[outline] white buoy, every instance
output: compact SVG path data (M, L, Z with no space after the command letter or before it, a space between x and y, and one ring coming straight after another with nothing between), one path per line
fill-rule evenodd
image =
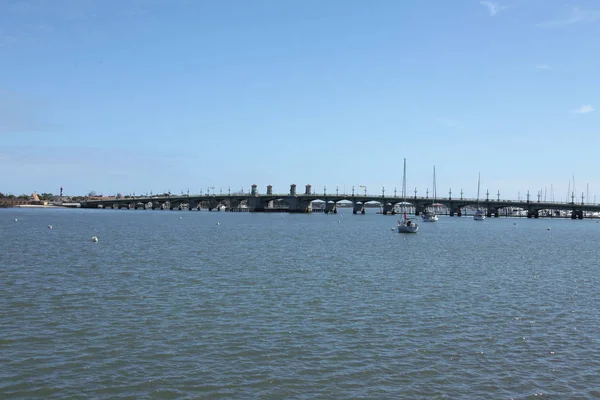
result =
M180 219L182 219L181 215L179 218Z
M95 236L93 236L91 240L93 241L91 242L98 242L98 238Z
M396 230L396 227L392 227L391 230L394 231Z
M19 220L16 218L13 220L16 222Z
M48 225L48 229L53 229L53 226L52 225Z
M217 222L216 225L220 225L220 222Z

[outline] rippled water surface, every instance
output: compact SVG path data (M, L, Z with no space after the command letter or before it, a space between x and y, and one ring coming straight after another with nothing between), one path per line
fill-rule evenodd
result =
M396 218L374 214L353 215L345 209L339 215L294 215L173 211L0 209L0 398L207 398L264 399L363 398L373 399L424 398L600 398L600 225L594 221L502 219L441 218L438 223L423 224L417 235L392 232Z

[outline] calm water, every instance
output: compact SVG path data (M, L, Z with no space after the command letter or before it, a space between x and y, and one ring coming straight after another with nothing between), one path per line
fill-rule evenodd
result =
M600 286L599 225L595 221L500 219L441 218L438 223L424 224L417 236L392 232L396 218L374 214L353 215L347 209L337 216L174 211L5 209L0 211L0 398L197 398L268 399L529 398L600 398Z

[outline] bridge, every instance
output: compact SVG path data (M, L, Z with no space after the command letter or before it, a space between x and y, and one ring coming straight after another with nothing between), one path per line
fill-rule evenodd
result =
M551 202L530 201L490 199L480 200L464 198L452 198L450 193L448 198L407 197L405 201L400 196L386 196L384 191L381 195L340 194L316 193L312 191L311 185L306 185L304 193L298 194L296 190L296 184L291 184L289 193L281 194L273 194L272 185L267 186L266 194L260 194L256 185L252 185L251 193L245 194L170 195L166 196L143 196L126 198L90 199L80 202L82 208L122 209L144 209L199 210L203 208L210 210L261 212L272 212L309 213L313 212L313 202L320 201L324 206L320 211L327 213L337 213L337 208L345 203L351 205L354 214L364 214L367 203L379 203L383 214L395 214L398 207L411 207L416 215L435 207L446 207L450 216L461 216L464 208L478 205L486 211L488 217L499 217L502 209L524 209L528 218L539 218L542 211L547 210L543 215L558 216L561 211L571 211L571 219L583 219L585 212L600 212L600 205L586 204Z

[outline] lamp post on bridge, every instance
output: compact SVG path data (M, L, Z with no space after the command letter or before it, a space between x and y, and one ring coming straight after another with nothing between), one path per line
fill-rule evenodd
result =
M461 187L460 198L461 202L463 199L463 195L464 193L462 188Z
M500 192L498 189L497 194L497 200L500 201Z
M356 187L352 186L352 197L354 197L355 193L355 188Z
M382 187L382 198L386 197L385 196L385 187Z
M452 200L451 195L452 195L452 191L450 187L448 194L449 192L449 200Z
M417 189L415 186L414 193L414 197L416 200L417 196Z
M581 196L582 202L581 200L581 205L584 205L584 197L585 197L583 192L582 192Z
M326 185L324 185L324 196L326 196Z
M486 189L486 201L489 202L489 189Z
M367 193L367 187L365 186L363 186L364 190L364 194L366 197Z
M339 196L339 186L336 186L336 196Z
M427 187L426 192L426 199L428 199L429 190Z
M527 196L527 203L531 202L530 201L530 194L528 189L526 196Z
M397 197L397 189L395 186L394 191L394 197Z
M538 191L537 198L538 196L538 203L542 202L541 201L541 191Z

